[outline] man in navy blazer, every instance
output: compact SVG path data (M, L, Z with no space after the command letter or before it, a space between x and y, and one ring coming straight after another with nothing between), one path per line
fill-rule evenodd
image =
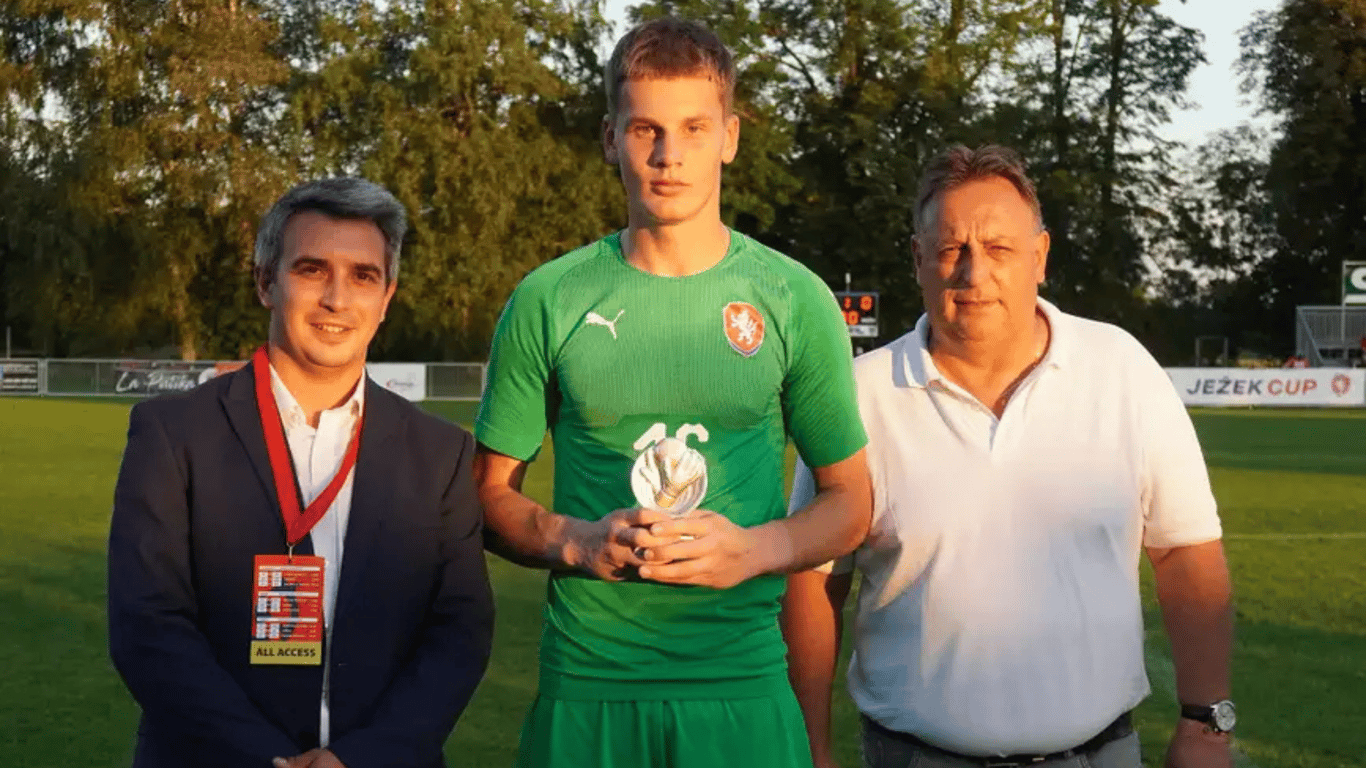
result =
M142 712L133 764L142 767L345 768L441 767L443 745L486 669L492 641L493 605L482 547L481 513L470 471L475 442L467 431L428 415L364 376L365 353L394 293L400 243L407 223L403 208L387 191L361 179L331 179L300 185L280 199L263 220L256 244L255 280L261 300L271 312L269 342L246 368L210 381L191 392L147 401L134 407L115 497L108 553L110 654ZM314 664L263 664L252 646L263 630L253 592L262 555L323 562L321 643ZM320 513L305 536L288 520L306 506L299 520Z

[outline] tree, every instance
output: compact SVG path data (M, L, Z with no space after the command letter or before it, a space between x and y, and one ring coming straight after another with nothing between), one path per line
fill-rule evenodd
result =
M391 189L411 213L399 295L375 345L376 357L479 359L508 293L530 268L623 225L622 192L599 147L605 101L598 50L605 26L593 0L118 0L0 0L0 145L0 190L17 202L0 211L0 313L48 352L97 353L174 345L183 357L241 357L265 335L265 320L249 280L253 236L263 211L284 189L307 177L361 174ZM635 19L671 12L708 21L736 51L741 68L735 103L743 122L740 157L725 171L724 220L806 263L837 288L849 272L854 287L881 289L884 339L908 329L922 310L912 262L916 185L927 157L953 143L1017 146L1032 163L1055 246L1047 293L1073 311L1142 326L1154 292L1188 289L1179 280L1153 280L1150 258L1164 233L1177 232L1163 248L1196 264L1214 264L1237 248L1212 212L1210 190L1193 192L1176 225L1162 229L1163 200L1183 184L1158 133L1199 58L1199 35L1158 14L1155 0L658 0L632 9ZM1247 278L1268 281L1281 262L1272 260Z
M36 214L18 224L32 253L30 319L55 341L58 354L74 348L64 339L79 336L92 345L123 347L172 338L186 359L222 349L214 343L231 335L232 307L251 300L235 283L219 280L225 261L235 269L250 252L247 224L260 210L259 198L269 192L272 162L253 140L253 98L285 71L266 49L274 31L249 3L230 2L130 0L114 4L48 3L28 27L43 55L18 70L29 79L11 79L10 94L23 96L19 113L28 124L18 139L30 188L17 210Z
M60 200L57 166L63 150L64 128L43 118L52 106L52 93L65 87L84 62L78 36L98 13L91 2L44 1L0 3L0 195L6 202L0 209L0 325L17 327L20 345L40 350L60 321L62 260L58 255L80 246L72 235L79 229Z
M595 140L604 106L592 47L603 22L584 6L561 7L536 0L418 0L378 5L363 3L335 7L319 19L317 64L298 71L289 98L285 154L300 158L309 174L361 174L387 187L406 205L411 219L393 318L376 342L379 354L477 360L485 352L500 308L516 283L536 265L609 232L621 214L620 192Z
M286 76L286 67L270 50L278 31L255 4L238 0L176 0L166 3L149 0L126 0L114 7L89 85L77 93L92 109L82 116L92 128L82 141L85 156L96 159L90 185L84 188L93 208L115 212L133 225L134 258L142 260L142 277L131 294L151 311L168 317L183 359L194 359L209 352L238 356L265 333L251 291L241 278L249 272L256 219L289 179L262 139L272 128L255 107Z
M1182 106L1189 75L1203 59L1199 32L1179 25L1159 12L1157 0L1107 0L1090 4L1077 0L1048 0L1045 24L1047 45L1020 79L1019 93L1040 93L1037 99L1002 106L995 121L1003 138L1015 134L1014 141L1031 160L1053 245L1046 293L1068 310L1133 326L1142 322L1150 233L1159 223L1160 203L1174 187L1173 143L1162 138L1158 130L1169 121L1172 108Z
M1265 178L1280 244L1268 259L1260 263L1253 275L1263 309L1253 318L1259 330L1276 336L1282 353L1290 348L1295 305L1338 303L1341 260L1366 257L1366 3L1361 0L1286 0L1279 9L1263 12L1243 31L1243 53L1240 63L1245 75L1245 88L1257 96L1264 110L1278 118L1278 128Z
M1245 351L1276 353L1280 346L1265 335L1260 317L1266 312L1258 271L1281 247L1267 180L1268 156L1271 140L1268 132L1245 125L1217 133L1200 146L1189 148L1178 164L1181 169L1163 207L1162 223L1150 239L1149 255L1161 276L1152 287L1166 309L1158 314L1167 325L1166 337L1179 336L1179 344L1185 344L1193 334L1227 336L1235 354ZM1172 319L1179 317L1177 324L1188 324L1187 334L1173 334ZM1165 350L1183 361L1190 348ZM1150 345L1163 346L1159 333L1149 336Z

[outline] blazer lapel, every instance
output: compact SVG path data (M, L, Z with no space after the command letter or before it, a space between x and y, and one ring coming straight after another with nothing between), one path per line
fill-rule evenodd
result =
M281 542L283 547L283 523L280 512L255 395L254 375L251 363L241 369L228 375L232 377L220 398L231 426L247 455L269 503L267 510L273 517L273 522L281 531Z
M371 545L387 520L392 497L385 489L393 480L385 470L393 458L392 441L404 417L389 392L373 382L367 375L363 425L358 456L354 474L351 508L345 536L345 545L334 617L342 614L358 592L373 549Z

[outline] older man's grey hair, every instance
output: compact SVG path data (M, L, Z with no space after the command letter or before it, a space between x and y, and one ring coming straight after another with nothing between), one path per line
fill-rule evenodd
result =
M974 150L962 145L956 145L931 159L921 180L915 213L915 228L919 235L933 224L926 220L927 211L949 190L968 182L995 177L1003 178L1013 185L1032 210L1039 230L1043 229L1041 208L1035 185L1026 174L1024 164L1019 154L1010 148L997 145L986 145Z
M281 197L264 216L256 238L254 260L257 270L272 279L276 276L283 253L283 236L289 220L297 213L315 211L337 219L363 219L372 221L382 233L385 243L385 282L392 282L398 275L400 249L407 225L405 208L395 197L382 187L362 178L340 177L306 182L298 185Z

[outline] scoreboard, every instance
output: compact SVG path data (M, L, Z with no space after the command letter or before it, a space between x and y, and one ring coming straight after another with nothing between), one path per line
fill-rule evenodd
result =
M878 336L878 320L879 294L875 292L858 292L843 291L834 293L849 330L850 337L860 338L873 338Z

